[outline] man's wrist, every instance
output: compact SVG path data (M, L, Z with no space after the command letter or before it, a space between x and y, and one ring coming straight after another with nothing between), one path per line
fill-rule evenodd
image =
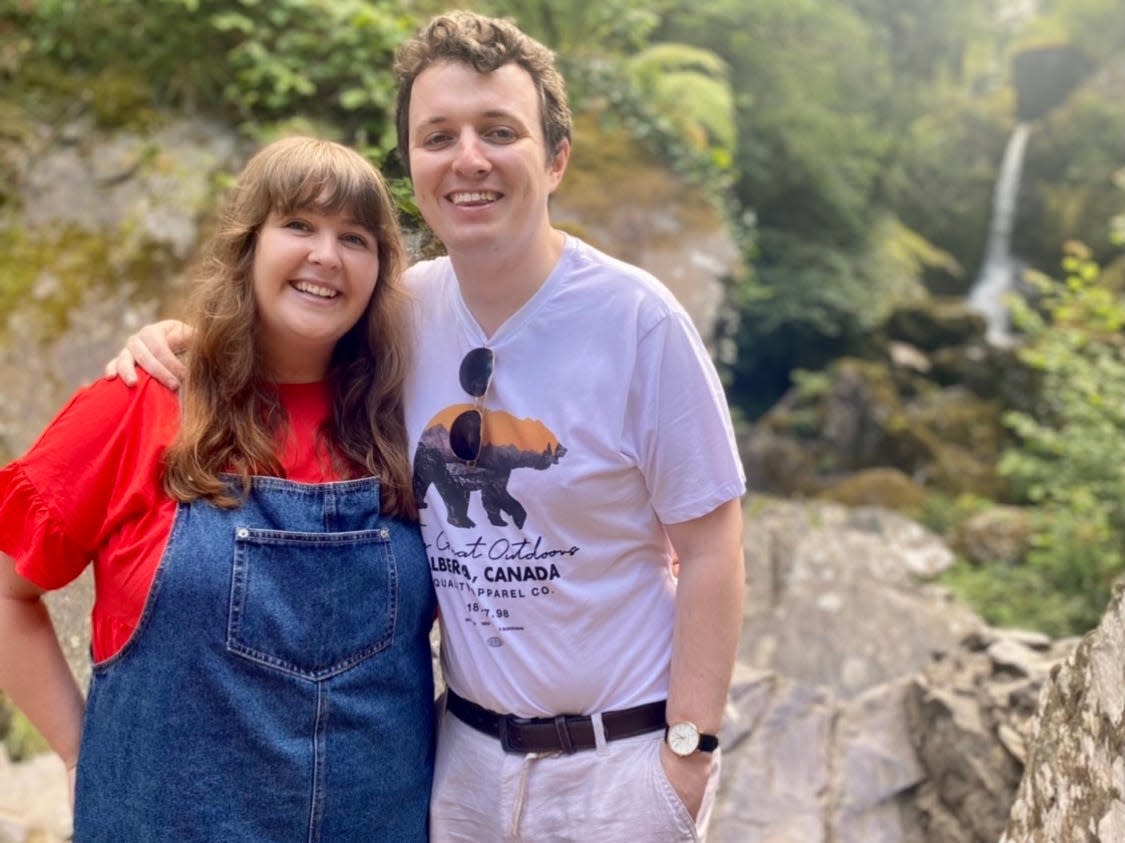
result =
M703 732L694 722L687 720L670 720L665 726L664 740L673 753L681 757L688 757L696 754L713 752L718 746L718 738L715 734Z

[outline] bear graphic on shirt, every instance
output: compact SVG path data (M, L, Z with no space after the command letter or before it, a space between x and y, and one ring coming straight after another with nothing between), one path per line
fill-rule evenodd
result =
M527 511L507 489L511 471L523 468L545 470L556 464L566 453L566 449L546 426L537 420L520 418L499 410L483 410L482 444L479 458L474 466L467 465L452 452L449 442L449 431L454 419L473 405L461 404L447 407L430 421L419 440L414 459L414 494L420 508L426 508L425 495L432 484L446 505L449 525L461 528L472 528L476 523L467 515L471 495L477 491L490 523L496 526L506 526L505 513L517 528L523 528Z

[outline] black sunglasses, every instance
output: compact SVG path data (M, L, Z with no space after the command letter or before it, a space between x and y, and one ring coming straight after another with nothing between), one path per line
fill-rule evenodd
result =
M451 449L455 455L471 467L477 463L482 447L482 432L485 400L491 383L496 355L489 347L479 347L469 351L461 362L459 376L462 388L475 399L474 407L463 412L455 418L450 428L449 440Z

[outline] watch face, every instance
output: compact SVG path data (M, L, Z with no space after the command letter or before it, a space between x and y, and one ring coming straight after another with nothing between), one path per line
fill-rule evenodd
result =
M667 736L667 743L674 753L681 756L690 755L696 751L699 743L699 733L695 725L689 722L679 722L669 725Z

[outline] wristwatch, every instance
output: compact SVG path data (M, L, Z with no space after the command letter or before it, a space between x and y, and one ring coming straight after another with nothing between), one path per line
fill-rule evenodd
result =
M711 752L718 748L719 742L717 736L701 733L696 725L688 721L680 721L666 725L665 740L672 752L681 757L687 757L697 751L706 752Z

